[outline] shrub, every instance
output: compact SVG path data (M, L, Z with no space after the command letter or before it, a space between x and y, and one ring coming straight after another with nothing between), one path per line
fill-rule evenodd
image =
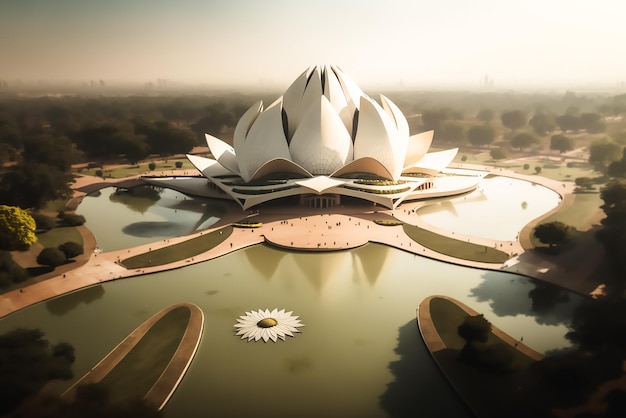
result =
M175 167L178 169L182 168L183 164L183 162L181 161L176 161L175 163Z
M17 283L22 282L28 278L28 273L12 259L11 254L7 251L0 251L0 288L8 287L13 283Z
M86 221L84 216L77 214L70 214L62 213L58 215L60 216L59 217L64 226L78 226L83 225Z
M528 170L530 167L531 166L527 163L526 162L523 166L524 171L525 170Z
M56 267L66 263L66 256L62 251L57 248L51 247L46 247L41 251L37 257L37 263L53 267Z
M461 162L462 160L463 162L467 161L468 157L465 155L464 154L461 158Z
M78 256L84 253L84 250L82 245L72 241L68 241L56 247L65 254L66 259L70 259Z
M56 226L56 220L49 216L44 215L40 213L31 214L36 224L36 229L39 230L48 231L52 229Z
M95 175L99 177L104 178L104 175L103 170L99 169L95 171Z
M540 166L535 166L535 168L534 169L536 174L537 174L541 173L542 169L542 167Z
M148 164L148 167L150 171L151 171L155 170L156 166L156 164L152 162Z

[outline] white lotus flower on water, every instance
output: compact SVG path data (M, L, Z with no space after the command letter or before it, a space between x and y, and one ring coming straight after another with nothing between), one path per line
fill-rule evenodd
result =
M293 316L291 311L287 312L283 309L279 310L275 309L271 311L267 310L250 311L236 320L239 322L233 326L237 329L236 335L244 339L258 341L261 339L265 342L269 340L276 342L278 339L285 340L285 336L294 337L293 333L300 332L298 328L304 326L300 321L298 316Z
M280 98L266 108L261 101L253 105L241 118L234 131L233 147L219 139L207 134L207 142L215 159L229 171L240 176L247 182L274 173L292 173L302 177L326 176L337 177L352 173L371 173L386 179L397 180L404 169L418 162L426 153L432 141L432 131L410 137L408 122L397 106L385 96L380 95L380 104L370 98L349 78L335 66L316 66L308 69L297 78Z

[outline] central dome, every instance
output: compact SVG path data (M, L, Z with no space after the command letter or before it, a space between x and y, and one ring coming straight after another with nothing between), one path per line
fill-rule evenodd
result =
M409 136L408 123L396 105L381 94L381 105L370 98L348 77L337 66L313 66L301 74L290 86L283 95L265 109L261 101L253 105L242 117L235 128L233 149L218 143L222 140L206 135L209 147L220 163L240 175L247 182L274 172L289 172L303 176L332 176L354 172L370 172L380 177L395 180L399 178L406 161ZM422 155L427 150L429 143L423 150Z
M232 145L206 133L206 141L213 158L190 155L186 156L209 183L172 179L149 179L150 183L173 188L194 195L229 196L245 209L268 201L299 195L301 204L328 206L340 204L340 196L349 196L391 208L406 200L440 196L468 191L476 187L479 177L471 175L458 176L454 181L439 181L436 177L454 158L458 149L427 153L433 139L433 130L410 136L408 122L397 106L382 94L379 103L368 96L336 66L312 66L298 76L282 95L267 107L260 101L251 106L242 116L235 127Z

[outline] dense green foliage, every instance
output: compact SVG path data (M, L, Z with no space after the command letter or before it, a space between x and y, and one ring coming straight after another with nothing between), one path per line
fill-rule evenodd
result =
M25 398L38 392L50 379L68 379L72 377L71 365L74 361L74 349L69 344L61 343L53 346L44 338L42 331L30 329L16 329L0 336L0 414L5 414L13 409Z
M27 272L12 259L10 252L0 250L0 289L8 287L15 283L21 283L29 277Z
M576 230L575 228L560 221L554 221L537 225L533 230L533 235L543 243L547 244L551 247L567 243L573 236Z
M37 262L38 264L52 267L56 267L65 264L67 260L66 256L63 251L57 248L51 247L46 247L41 251L37 257Z
M501 113L501 119L503 126L507 127L513 131L520 129L526 126L527 122L527 117L525 113L521 110L511 110L509 111L505 111Z
M84 253L83 245L72 241L68 241L58 246L58 249L65 255L66 259L70 259L78 256Z
M490 124L481 125L473 126L467 130L467 138L470 144L478 146L482 146L491 144L495 139L495 130Z
M36 224L34 220L29 213L17 207L13 206L0 205L0 250L12 250L25 249L37 241L35 234Z

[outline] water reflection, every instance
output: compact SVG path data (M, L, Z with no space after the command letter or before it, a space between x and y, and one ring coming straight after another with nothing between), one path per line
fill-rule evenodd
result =
M417 209L417 213L426 222L439 228L457 233L497 240L515 240L519 232L527 223L557 206L560 200L559 194L545 187L523 180L496 176L485 178L480 184L479 188L472 192L452 199L447 198L432 201Z
M82 290L70 293L59 298L55 298L45 302L46 307L49 313L56 316L62 316L73 310L78 306L82 304L89 304L103 297L105 293L104 288L100 285L95 285Z
M414 318L399 328L396 348L393 350L400 358L390 363L388 367L394 377L393 381L389 383L386 390L380 398L380 404L390 417L397 418L412 418L417 416L432 417L470 417L474 416L463 405L460 401L453 402L441 397L440 387L450 384L442 376L434 362L424 363L423 358L430 355L420 335Z
M499 274L494 272L487 272L483 275L485 280L470 290L470 296L481 302L488 302L491 312L499 317L509 316L526 315L534 317L537 323L549 325L569 325L575 307L584 300L583 296L578 295L556 286L527 278L517 278L512 276L510 280L498 280Z
M96 236L98 247L105 251L117 250L148 243L160 238L167 238L187 234L209 227L217 222L226 210L223 205L210 199L190 198L178 192L168 189L155 188L151 186L140 186L124 191L108 188L103 189L96 194L86 196L76 212L86 217L88 226Z
M132 210L143 214L160 199L160 194L163 190L162 188L150 187L136 187L128 189L116 189L115 192L109 195L109 201L117 203L121 203Z

